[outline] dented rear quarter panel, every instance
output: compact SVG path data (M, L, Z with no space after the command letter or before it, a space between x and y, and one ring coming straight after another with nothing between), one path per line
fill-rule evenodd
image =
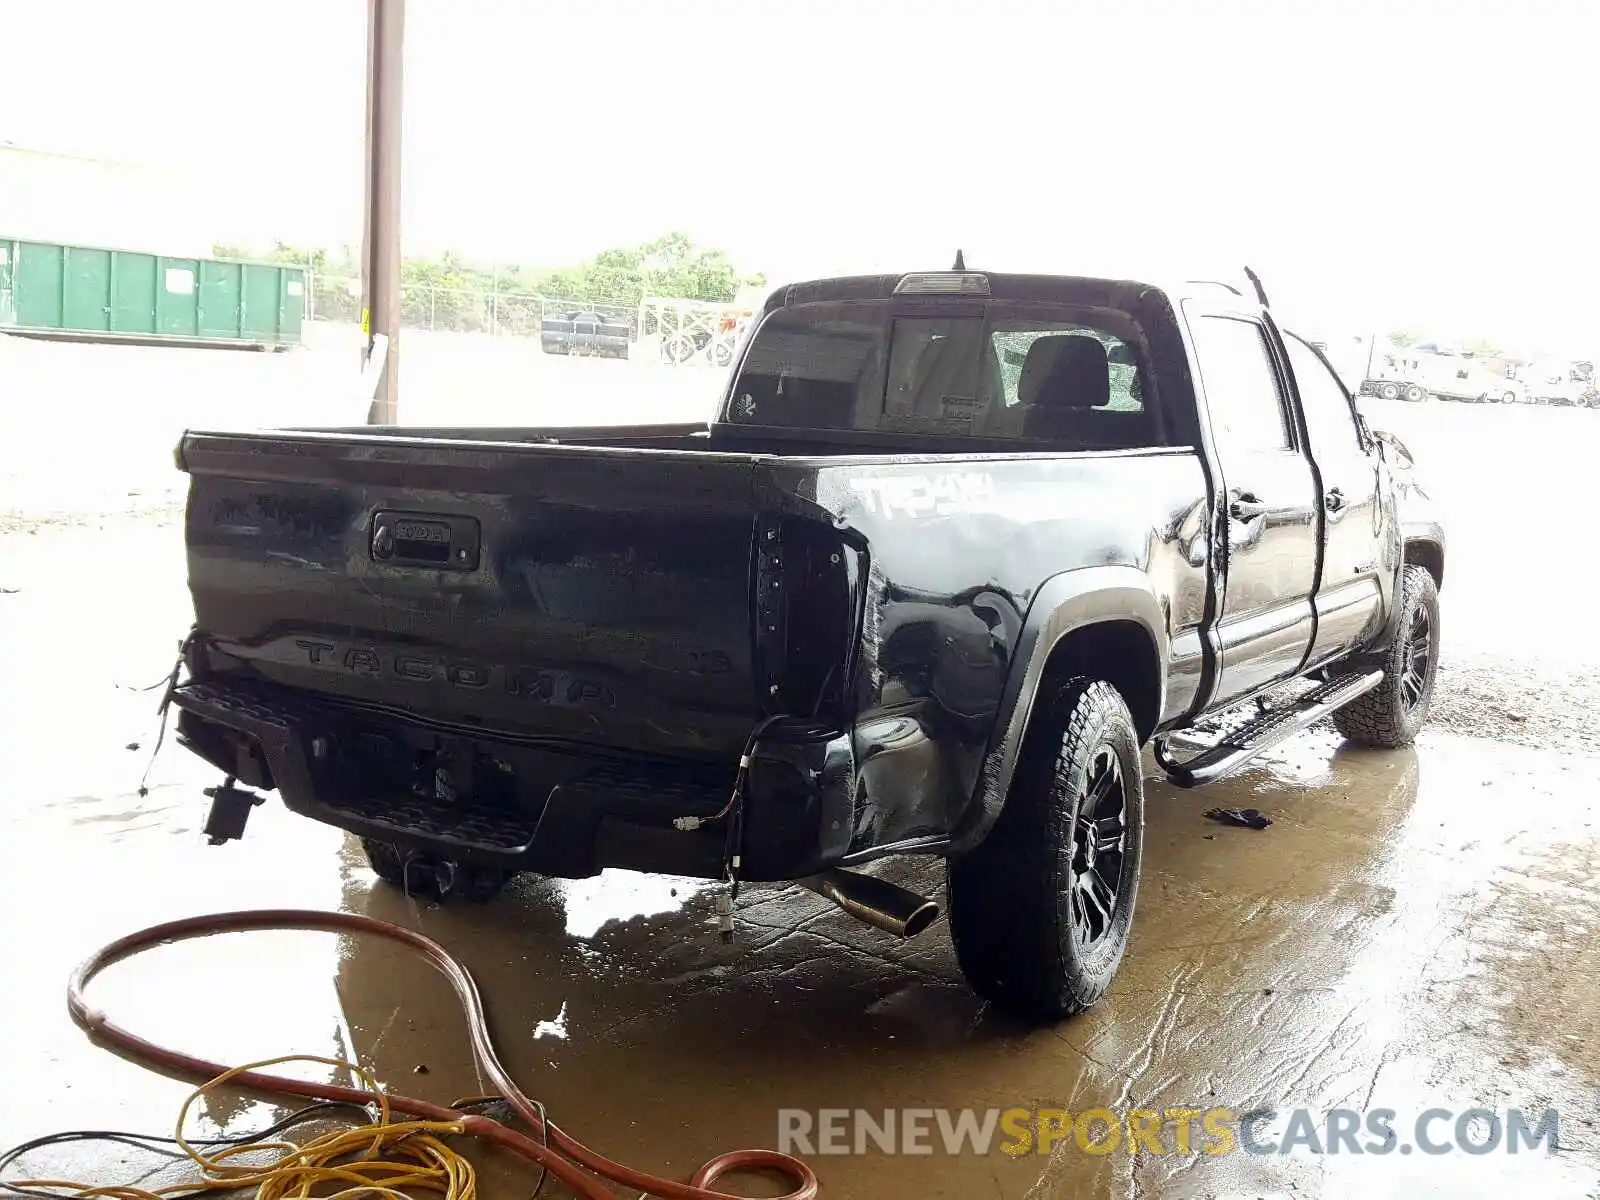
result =
M852 849L859 853L941 839L983 817L985 759L1013 734L1032 655L1049 653L1039 631L1060 635L1042 595L1067 596L1074 589L1050 588L1051 579L1096 568L1121 568L1149 596L1150 630L1164 676L1176 660L1194 668L1167 680L1166 714L1186 712L1198 689L1198 647L1208 592L1209 504L1205 472L1196 452L1180 449L1129 452L880 459L773 460L767 470L771 491L829 521L866 552L860 588L860 640L852 680L858 777Z

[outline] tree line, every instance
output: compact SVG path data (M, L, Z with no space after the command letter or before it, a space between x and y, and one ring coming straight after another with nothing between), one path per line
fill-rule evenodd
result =
M630 318L645 297L656 296L726 303L734 300L741 287L763 285L765 277L740 273L725 250L699 246L685 233L672 232L640 245L609 248L574 266L539 268L513 263L483 265L449 252L433 257L403 257L401 269L401 321L404 326L465 331L497 330L510 333L535 333L545 311L580 305L612 310ZM318 319L359 321L360 297L351 293L351 281L359 279L360 267L352 246L335 251L279 243L264 255L233 247L216 246L217 257L254 259L303 266L310 270L311 310Z

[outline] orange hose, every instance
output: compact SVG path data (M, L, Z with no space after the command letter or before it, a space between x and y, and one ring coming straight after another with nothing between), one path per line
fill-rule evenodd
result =
M408 1096L389 1094L390 1108L429 1121L460 1121L466 1131L544 1167L585 1200L615 1200L615 1195L585 1171L663 1200L727 1200L728 1194L711 1189L716 1180L734 1170L768 1171L786 1177L797 1186L780 1200L815 1200L820 1184L809 1165L795 1156L769 1150L730 1151L706 1162L687 1184L647 1174L604 1157L541 1117L538 1109L500 1061L489 1034L482 997L469 971L437 942L420 933L368 916L310 910L279 909L242 911L188 918L156 925L112 941L79 966L68 983L68 1005L73 1021L93 1038L161 1070L198 1081L211 1080L229 1070L227 1066L155 1044L119 1026L85 1000L84 991L93 978L110 965L162 944L231 932L297 929L373 935L403 944L427 959L447 980L462 1005L475 1059L503 1098L548 1144L487 1118ZM372 1091L251 1071L232 1076L233 1084L259 1091L362 1105L377 1103L381 1097Z

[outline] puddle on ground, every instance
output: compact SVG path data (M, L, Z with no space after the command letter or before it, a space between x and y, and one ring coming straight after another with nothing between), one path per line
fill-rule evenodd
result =
M683 1177L718 1150L775 1141L779 1108L1229 1107L1272 1111L1259 1136L1280 1140L1296 1108L1394 1108L1402 1125L1428 1108L1558 1108L1567 1154L1510 1156L1231 1155L1222 1157L1088 1156L1069 1141L1047 1156L820 1156L826 1194L896 1197L1329 1194L1489 1196L1536 1184L1541 1196L1582 1196L1594 1172L1598 1021L1593 997L1597 765L1441 736L1395 754L1332 749L1312 738L1203 797L1149 784L1147 860L1134 941L1113 992L1094 1011L1050 1029L1024 1029L984 1009L959 980L942 923L913 943L890 943L797 888L751 887L740 897L738 946L718 942L704 884L616 872L574 883L521 879L491 905L437 908L383 888L339 836L268 806L240 844L213 850L161 829L184 809L174 792L154 821L133 797L108 797L92 823L82 803L45 804L11 817L0 896L7 905L51 905L49 925L22 925L17 951L31 965L0 1043L12 1071L6 1126L17 1136L82 1124L161 1128L184 1089L92 1047L64 1019L59 994L70 962L102 939L169 915L260 904L337 905L420 928L460 954L480 980L508 1063L562 1123L613 1156ZM296 1050L357 1055L394 1088L444 1100L483 1091L452 996L432 970L389 943L294 933L175 946L107 974L95 1001L138 1028L232 1061ZM46 841L68 853L96 887L50 898L50 864L17 848ZM208 1101L204 1125L236 1130L264 1122L275 1108L252 1096ZM1276 823L1263 832L1215 826L1198 815L1212 804L1260 806ZM937 888L937 863L895 866L909 885ZM486 1186L526 1185L517 1167L490 1161Z
M566 914L566 932L576 938L592 938L608 926L640 918L680 912L691 899L713 887L707 881L616 870L607 870L594 877L580 880L556 880L551 883Z

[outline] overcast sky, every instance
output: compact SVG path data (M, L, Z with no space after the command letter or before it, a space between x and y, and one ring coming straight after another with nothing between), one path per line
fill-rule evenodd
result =
M1341 330L1407 324L1592 351L1600 339L1600 244L1595 235L1598 5L1591 3L1160 3L964 3L802 0L588 4L527 0L410 0L407 34L405 248L553 264L678 227L730 249L743 266L774 277L945 266L959 245L974 266L1088 273L1235 273L1242 262L1257 267L1279 307ZM53 0L0 0L0 139L150 160L199 162L214 180L249 167L248 185L228 215L242 233L333 244L358 238L365 5L359 0Z

